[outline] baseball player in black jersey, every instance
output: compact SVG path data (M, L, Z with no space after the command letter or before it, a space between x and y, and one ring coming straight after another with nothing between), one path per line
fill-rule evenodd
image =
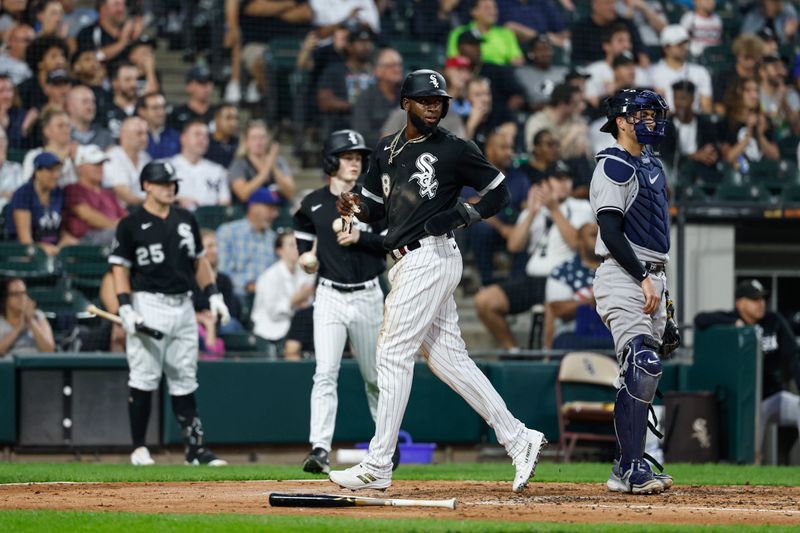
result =
M371 149L367 148L361 134L353 130L339 130L329 135L323 150L323 169L330 178L330 185L313 191L305 197L293 218L299 251L304 254L304 269L308 272L320 272L314 309L314 335L316 367L311 398L310 442L312 449L303 466L305 472L330 473L328 455L333 437L337 407L337 382L342 354L348 335L364 381L370 412L375 420L378 403L378 390L375 352L383 311L383 295L377 278L385 269L385 251L379 225L369 225L354 220L351 228L344 228L335 204L339 195L352 190L366 165ZM316 261L310 251L317 240Z
M166 374L173 410L184 436L187 464L225 465L203 443L203 430L197 411L194 392L197 388L198 331L191 295L195 280L208 297L210 311L225 324L231 317L214 281L214 275L205 257L197 221L191 213L173 205L178 191L178 180L170 163L160 160L147 163L140 175L140 185L147 195L142 208L122 219L118 225L112 252L109 258L119 305L119 315L127 334L126 349L129 367L129 412L134 449L130 461L137 466L155 464L145 444L145 435L151 407L151 393L158 388L162 373ZM161 340L139 334L136 327L141 322L165 333Z
M389 272L391 291L387 297L377 350L379 396L375 435L370 444L368 455L362 463L346 470L330 472L330 480L349 489L386 488L391 485L392 454L410 393L415 355L421 348L432 371L470 404L496 432L498 440L506 449L517 469L512 488L516 492L523 490L534 473L541 448L547 442L541 432L528 429L510 413L503 400L486 377L471 360L461 337L453 292L462 277L462 258L452 234L453 229L467 226L495 214L508 202L509 196L502 173L488 162L472 142L463 141L437 125L447 113L450 101L444 78L433 70L417 70L408 75L401 86L401 106L407 113L407 123L403 129L381 140L373 153L365 183L359 194L343 192L337 205L340 214L346 218L355 213L360 221L386 220L389 229L383 244L398 261ZM470 205L457 197L463 186L473 187L481 198L477 204Z

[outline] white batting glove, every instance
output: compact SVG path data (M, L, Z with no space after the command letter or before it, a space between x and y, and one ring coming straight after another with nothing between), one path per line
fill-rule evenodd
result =
M222 294L219 293L209 296L209 308L215 319L219 319L222 326L226 325L230 320L230 313L228 308L224 301Z
M137 332L136 328L137 324L143 324L145 319L130 305L124 305L119 308L118 312L119 316L122 320L122 326L126 333L131 335Z

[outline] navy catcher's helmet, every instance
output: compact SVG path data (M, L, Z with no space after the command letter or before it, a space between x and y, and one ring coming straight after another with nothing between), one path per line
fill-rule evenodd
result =
M177 194L180 180L176 174L173 166L165 159L151 161L145 165L140 174L140 185L143 191L145 182L156 183L175 183L175 194Z
M400 105L402 109L402 98L407 98L412 99L429 96L439 96L443 97L442 119L446 116L449 109L449 104L451 96L447 93L447 85L443 75L433 70L423 69L411 72L405 78L401 87L400 100Z
M325 142L323 150L323 169L326 174L330 176L334 175L339 169L339 161L338 154L351 151L356 151L361 153L362 157L362 173L366 173L368 169L368 157L372 150L366 146L363 136L355 130L349 129L345 129L332 132L328 137Z
M655 112L655 126L653 130L649 129L644 121L634 122L634 129L638 141L642 144L658 144L664 137L667 120L668 107L663 97L653 91L645 89L624 89L619 91L614 95L606 99L607 113L607 122L601 127L601 131L613 134L616 128L616 117L623 116L627 118L632 116L635 112L643 110L651 110Z

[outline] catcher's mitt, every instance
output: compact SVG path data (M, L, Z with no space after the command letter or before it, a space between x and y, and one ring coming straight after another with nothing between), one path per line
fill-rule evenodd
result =
M679 330L674 318L675 309L674 304L669 295L669 291L665 291L667 319L662 337L662 344L658 353L662 359L669 359L674 351L681 345L681 338Z

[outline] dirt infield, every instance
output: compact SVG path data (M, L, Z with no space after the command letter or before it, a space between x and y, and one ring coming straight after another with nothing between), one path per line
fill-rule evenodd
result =
M386 492L366 491L360 495L391 498L434 499L458 498L457 510L406 508L348 508L340 509L272 508L266 503L269 492L302 492L351 494L326 481L252 481L248 482L111 483L56 483L0 485L0 509L36 509L165 513L216 513L347 516L352 517L472 519L576 523L761 524L800 524L800 487L726 486L675 486L672 490L657 496L636 496L608 493L603 484L533 483L522 495L512 494L509 483L485 482L398 481Z

